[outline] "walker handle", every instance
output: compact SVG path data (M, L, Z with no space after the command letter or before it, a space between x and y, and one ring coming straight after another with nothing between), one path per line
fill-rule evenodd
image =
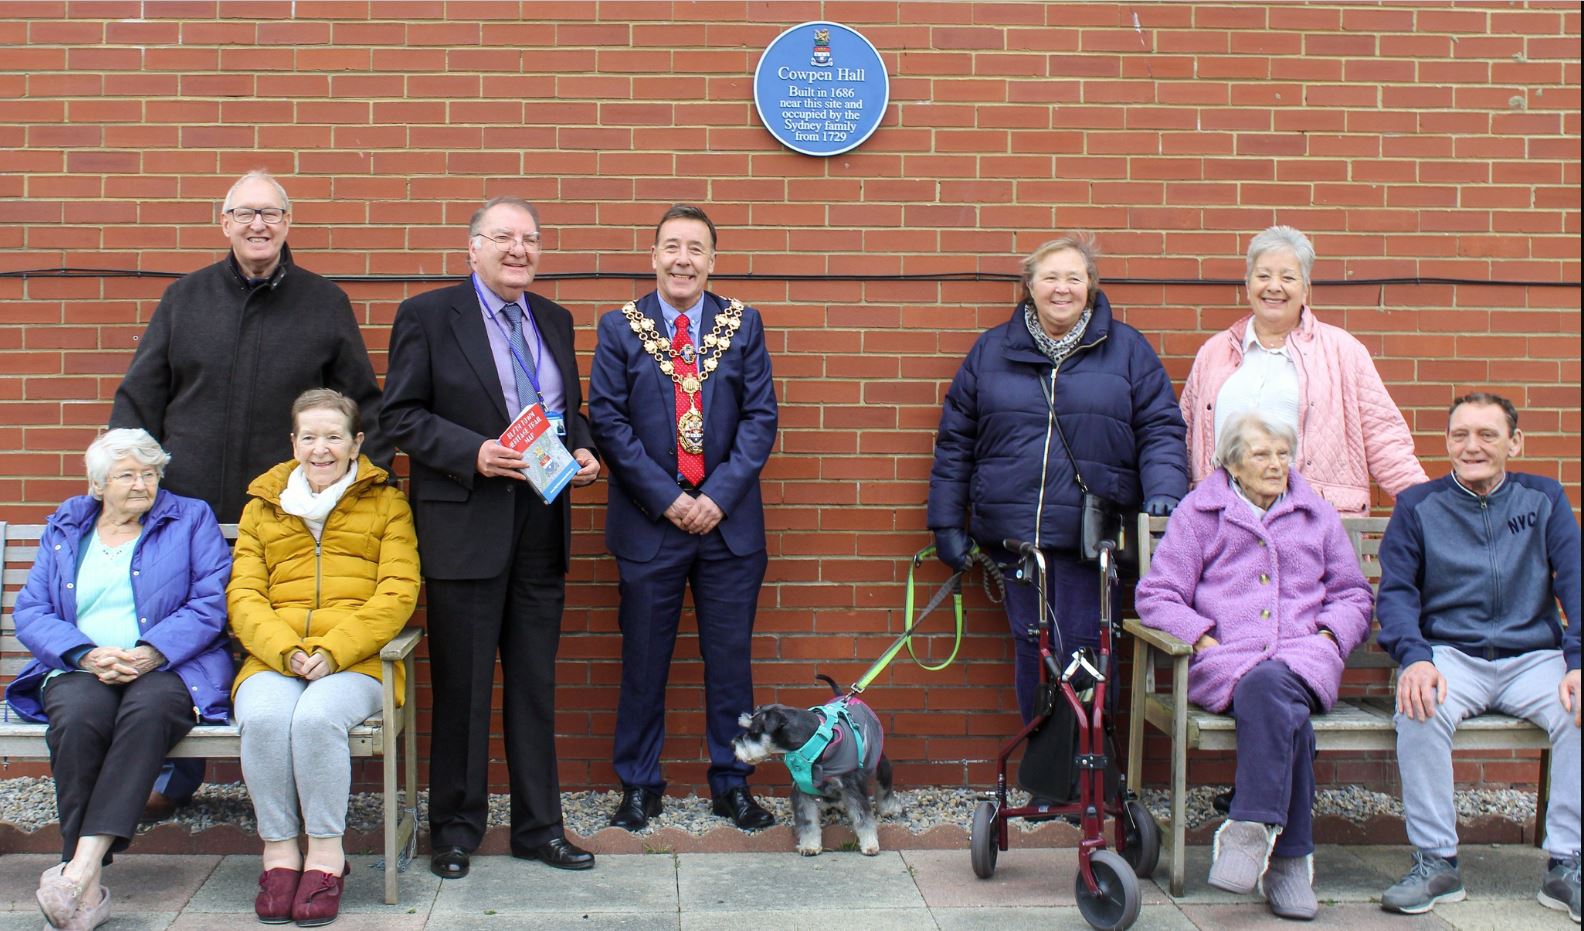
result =
M1001 545L1007 550L1021 557L1028 558L1032 558L1038 550L1033 544L1009 538L1003 540Z

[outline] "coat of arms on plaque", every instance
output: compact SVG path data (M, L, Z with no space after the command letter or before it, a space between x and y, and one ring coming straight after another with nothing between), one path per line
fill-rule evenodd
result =
M830 47L830 30L826 28L818 28L814 30L813 51L811 61L811 65L823 67L829 67L832 63L832 57Z

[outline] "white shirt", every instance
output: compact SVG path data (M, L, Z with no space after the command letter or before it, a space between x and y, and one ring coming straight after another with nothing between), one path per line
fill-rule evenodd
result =
M1220 388L1215 402L1214 417L1215 436L1218 443L1225 424L1240 414L1252 410L1257 410L1273 421L1290 425L1295 436L1299 436L1300 389L1296 364L1289 341L1274 350L1262 347L1255 335L1252 318L1247 325L1243 343L1244 353L1241 365ZM1292 450L1294 461L1298 461L1299 449Z

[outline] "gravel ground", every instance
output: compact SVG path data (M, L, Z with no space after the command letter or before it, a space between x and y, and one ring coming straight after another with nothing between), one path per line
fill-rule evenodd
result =
M943 824L968 827L979 789L927 787L898 791L904 814L885 823L901 823L916 835ZM252 807L241 783L203 785L192 804L179 810L174 820L196 833L216 824L233 824L246 833L256 829ZM47 778L0 779L0 821L31 831L56 821L53 781ZM1401 797L1354 785L1319 789L1315 809L1317 815L1339 815L1360 824L1376 815L1401 816ZM1455 800L1460 819L1492 814L1517 823L1527 822L1535 810L1536 793L1512 789L1459 790ZM603 828L620 797L616 791L563 793L563 807L567 829L585 837ZM666 798L665 809L642 834L671 826L698 836L725 823L711 812L709 799L696 796ZM376 831L381 825L380 795L366 792L350 798L349 827L355 830ZM1219 819L1211 800L1226 787L1199 786L1189 790L1186 819L1190 828ZM1159 819L1170 811L1164 790L1145 790L1144 801ZM791 819L788 799L759 796L762 803L784 824ZM505 794L491 798L491 824L508 824L509 800ZM426 825L427 793L420 793L419 825ZM1018 828L1032 831L1042 825L1018 820ZM1011 794L1015 805L1027 797L1016 789ZM833 812L826 819L836 823L845 819Z

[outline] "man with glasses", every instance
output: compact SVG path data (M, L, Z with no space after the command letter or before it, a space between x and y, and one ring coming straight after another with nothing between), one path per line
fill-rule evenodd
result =
M170 284L157 307L115 395L109 427L146 429L172 456L161 485L169 491L208 502L222 524L239 521L251 480L290 456L291 404L304 390L332 387L358 402L368 429L364 451L375 463L388 468L392 449L374 426L380 401L379 389L349 298L337 285L294 264L286 241L291 219L288 194L272 176L261 170L247 173L232 185L222 205L221 229L232 245L226 258ZM203 760L169 763L157 781L145 817L157 821L188 800L202 780Z
M246 487L252 479L290 456L290 405L305 389L332 388L357 401L370 428L364 450L376 464L389 465L391 449L373 427L381 394L348 296L337 285L294 264L286 241L291 222L290 203L282 186L266 172L253 170L230 188L223 205L221 227L232 248L223 260L179 279L165 290L114 398L110 427L143 427L172 455L163 484L169 491L208 501L221 523L236 523L247 500Z
M595 857L565 840L554 741L554 673L570 550L570 493L563 490L547 505L525 479L523 455L496 441L522 409L538 401L580 467L571 484L584 486L597 478L600 468L581 398L571 315L565 308L529 291L542 251L536 208L515 196L491 199L472 216L467 237L472 275L455 285L403 301L393 322L382 426L410 460L411 494L425 579L433 701L429 812L432 872L443 878L462 878L488 826L491 702L497 653L502 670L502 715L511 804L510 853L563 869L591 869Z

